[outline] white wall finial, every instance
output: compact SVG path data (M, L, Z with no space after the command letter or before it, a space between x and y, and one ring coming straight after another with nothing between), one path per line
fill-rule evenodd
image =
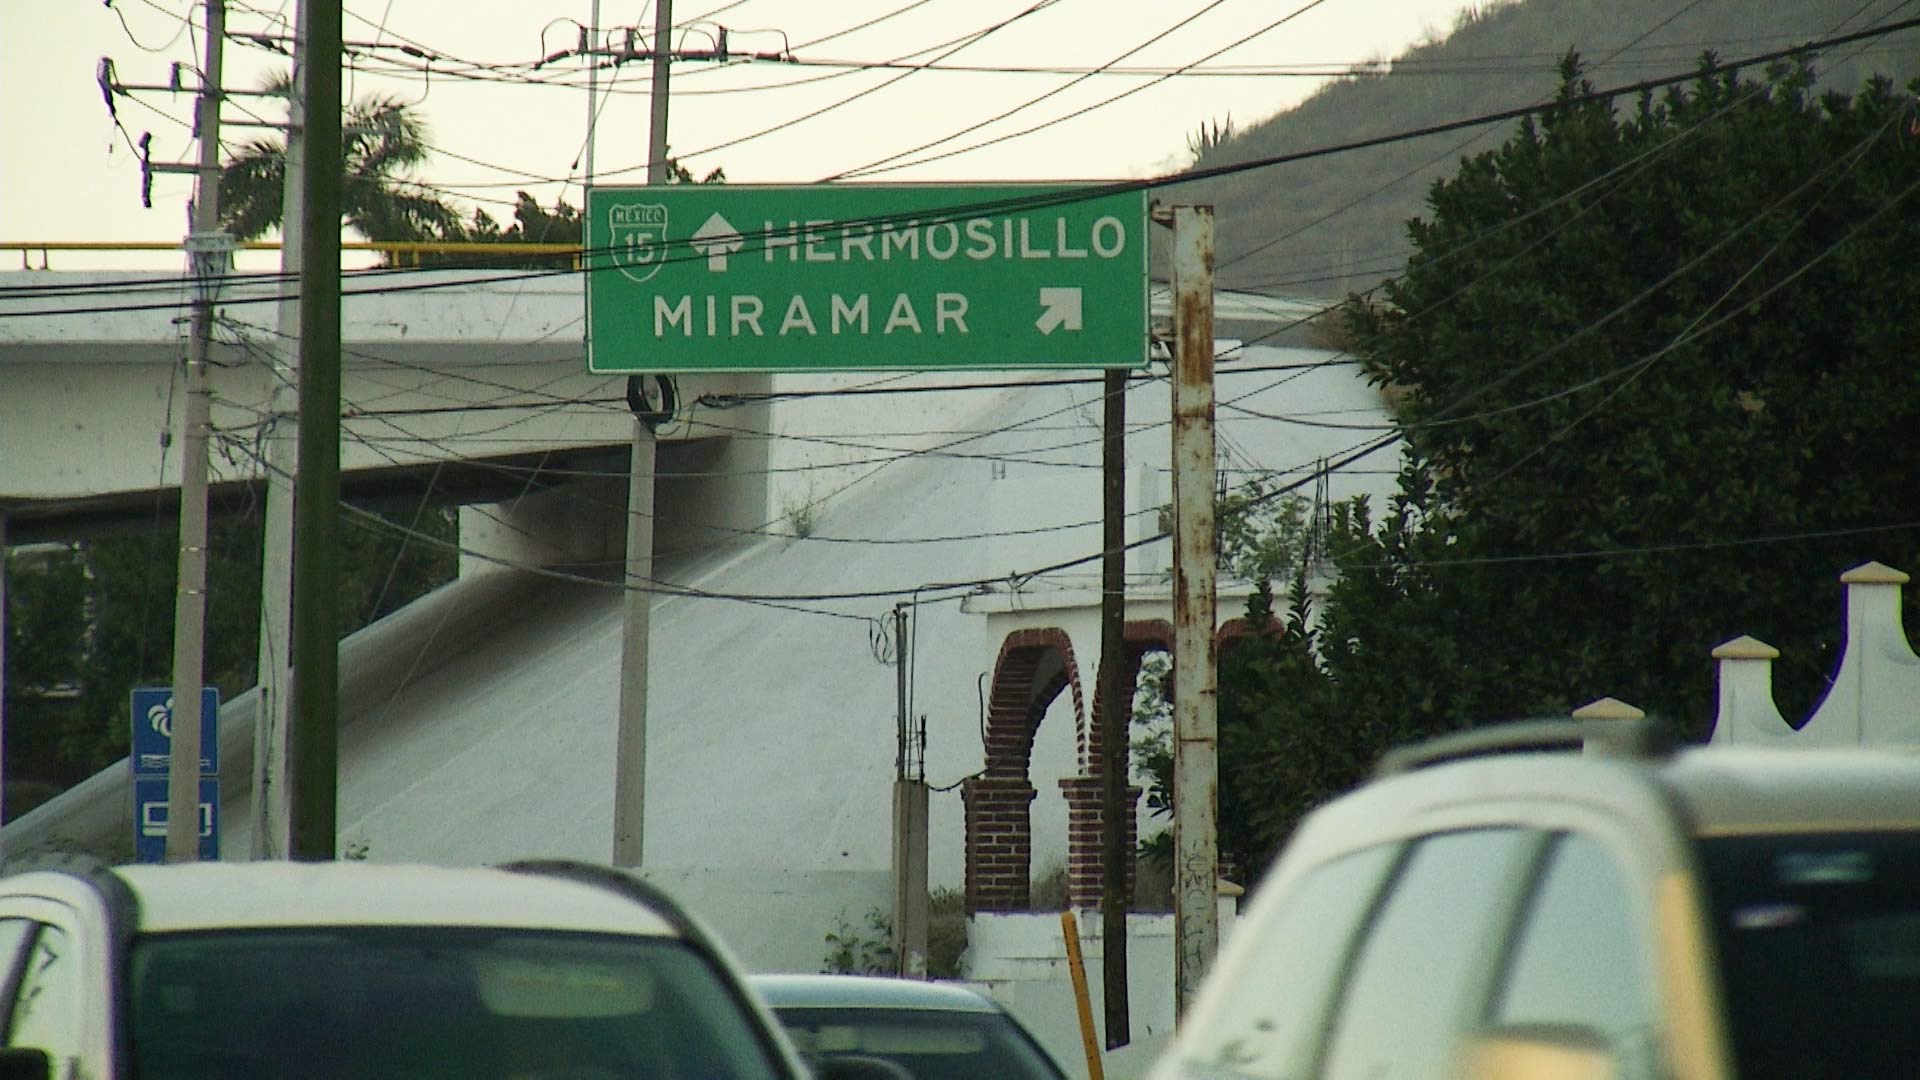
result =
M1874 561L1848 570L1841 578L1846 588L1846 639L1843 654L1831 686L1802 731L1807 741L1824 744L1871 745L1920 744L1920 661L1909 643L1902 626L1900 589L1910 580L1909 575Z
M1777 649L1751 636L1741 636L1718 645L1711 654L1718 663L1718 708L1710 742L1716 744L1774 744L1797 735L1780 712L1773 696L1771 681L1771 664L1780 655Z
M1586 742L1585 753L1592 754L1597 752L1594 741L1600 730L1612 723L1637 721L1645 718L1644 711L1630 704L1611 697L1604 697L1572 710L1571 717L1582 724Z

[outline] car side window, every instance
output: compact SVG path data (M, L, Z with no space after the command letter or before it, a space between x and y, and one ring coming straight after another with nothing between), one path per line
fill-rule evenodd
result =
M1496 1025L1573 1025L1603 1036L1612 1047L1619 1076L1626 1080L1657 1075L1656 1018L1646 960L1647 947L1638 930L1628 880L1603 846L1592 838L1570 833L1557 840L1524 916L1490 1016Z
M56 927L43 925L33 940L12 1001L8 1020L7 1045L43 1048L56 1064L55 1075L62 1075L60 1063L78 1056L82 1043L80 976L78 958L68 935Z
M1412 852L1363 943L1352 978L1340 1006L1323 1075L1334 1080L1437 1080L1454 1075L1462 1034L1483 1010L1488 965L1485 960L1495 920L1509 914L1540 835L1520 829L1482 829L1438 834L1424 840Z
M16 918L0 918L0 1027L4 1027L6 1020L6 1006L11 1003L20 973L22 955L30 942L37 924L28 919Z
M1231 1070L1232 1075L1271 1080L1305 1075L1318 1052L1325 1014L1349 955L1354 932L1368 911L1401 846L1393 843L1345 856L1312 869L1294 888L1284 908L1261 926L1243 926L1239 932L1250 935L1249 969L1257 974L1245 983L1249 991L1223 1003L1216 1019L1182 1050L1189 1075L1210 1075L1216 1069Z

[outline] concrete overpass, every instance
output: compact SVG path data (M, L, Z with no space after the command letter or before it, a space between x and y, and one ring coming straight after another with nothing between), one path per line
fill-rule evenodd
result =
M633 424L623 400L625 379L587 373L583 348L584 299L577 275L408 270L398 277L351 275L342 298L342 486L348 500L418 499L430 492L464 503L522 502L529 493L592 480L622 488ZM176 514L180 456L174 444L182 402L188 284L184 274L149 271L42 271L0 272L0 540L15 544L67 539L120 522ZM804 417L781 425L800 441L776 448L768 390L843 384L857 377L742 375L680 377L680 402L726 401L726 410L683 409L684 420L661 431L658 542L682 549L759 527L838 481L823 474L862 455L815 440ZM233 505L263 479L263 439L273 410L291 411L291 341L277 326L292 285L266 277L228 287L219 306L213 358L213 506ZM1223 334L1285 342L1301 336L1273 332L1318 310L1316 301L1221 294L1216 317ZM580 522L535 512L505 531L480 520L463 521L463 543L493 534L519 554L564 557L581 542ZM899 429L899 419L938 416L945 410L912 406L877 427ZM849 432L843 417L817 436ZM598 558L605 551L592 539L581 557ZM1165 290L1155 290L1154 309L1165 314Z
M588 374L582 344L583 302L578 280L569 275L513 277L496 272L410 270L403 279L350 278L342 305L342 465L344 494L351 500L436 493L466 503L500 501L591 476L622 487L633 422L623 400L624 378ZM116 271L0 273L0 516L11 544L67 538L135 516L151 521L156 509L177 513L178 451L187 286L179 274ZM262 479L265 424L274 409L290 410L290 340L277 331L277 297L290 289L270 281L229 287L219 306L213 359L214 502ZM687 421L660 432L664 544L676 529L758 527L768 516L765 439L730 440L735 429L768 430L766 406L731 409L720 426ZM767 376L684 377L682 399L761 393ZM573 532L538 517L522 524L564 548ZM740 478L721 483L686 483L694 474ZM372 291L397 284L408 291Z

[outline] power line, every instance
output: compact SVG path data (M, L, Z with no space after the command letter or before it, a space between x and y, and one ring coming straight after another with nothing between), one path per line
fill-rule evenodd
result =
M857 168L845 170L823 179L829 181L871 170L875 166L895 161L968 134L1007 118L1080 84L1106 68L1142 51L1169 35L1189 25L1222 5L1227 0L1213 0L1199 9L1122 53L1107 64L1072 79L1037 96L985 119L955 130L946 135L884 157ZM1325 0L1311 0L1307 7L1317 6Z
M946 212L948 218L958 220L970 214L1019 211L1066 205L1132 190L1157 190L1206 179L1279 166L1506 120L1587 103L1595 103L1692 81L1814 51L1873 38L1920 26L1920 17L1879 26L1783 50L1698 67L1692 71L1583 93L1545 104L1533 104L1399 132L1152 179L1108 183L1062 189L1045 194L956 205ZM607 254L609 249L583 249L585 268L577 270L525 270L494 277L351 290L348 295L373 295L607 270L591 264L594 256ZM176 305L156 304L9 312L13 317L95 314L168 309ZM427 268L388 268L375 271L358 271L356 275L422 274ZM290 294L229 299L225 303L268 303L293 298ZM907 220L904 215L874 215L854 224L897 224ZM284 277L270 275L230 275L226 281L274 282ZM783 228L758 232L751 239L783 239L795 230ZM0 296L13 295L20 287L0 288ZM153 287L147 282L138 282L132 288Z
M1470 136L1441 153L1382 185L1302 225L1221 262L1219 268L1223 270L1310 230L1442 162L1455 157L1468 146L1490 132L1489 128ZM1631 167L1637 172L1643 163L1648 165L1682 140L1702 128L1710 121L1730 113L1739 102L1730 102L1724 109L1702 120L1662 146L1654 148L1632 161L1626 162L1589 182L1595 186L1618 173L1624 173ZM1698 5L1702 0L1691 1L1629 42L1615 49L1594 66L1594 70L1616 64L1621 55ZM1829 33L1836 32L1872 6L1875 0L1866 0L1860 8L1832 28ZM1487 236L1497 234L1501 229L1496 229L1446 253L1445 258L1455 257ZM1329 280L1323 278L1260 283L1290 285ZM1356 273L1383 272L1378 269L1359 267L1351 271ZM1762 86L1757 83L1744 97L1761 92ZM1503 224L1502 229L1526 220L1524 216L1510 223ZM1908 7L1912 0L1903 0L1899 7ZM1857 55L1866 49L1865 44L1852 55Z
M1457 155L1468 146L1490 133L1492 129L1486 129L1472 135L1438 155L1366 193L1328 211L1317 218L1220 263L1217 269L1223 270L1289 239L1382 194L1426 169ZM1603 67L1656 32L1699 4L1702 0L1691 0L1687 4L1675 10L1664 19L1615 51L1595 67Z
M833 179L873 175L926 164L1013 140L1053 127L1129 97L1164 82L1172 76L1160 76L1096 103L1022 130L936 154L903 162L890 158L838 173ZM1281 26L1322 4L1327 0L1310 0L1305 4L1261 28L1209 53L1196 62L1183 66L1183 70L1216 58Z

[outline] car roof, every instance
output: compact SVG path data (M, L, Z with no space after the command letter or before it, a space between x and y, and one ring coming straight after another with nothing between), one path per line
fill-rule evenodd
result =
M1603 808L1627 827L1657 859L1684 859L1679 845L1694 837L1878 830L1920 830L1920 752L1903 748L1697 746L1679 751L1660 741L1606 734L1593 739L1591 729L1564 722L1496 725L1401 748L1383 758L1376 779L1314 810L1286 846L1297 866L1307 866L1396 837L1535 811L1542 806Z
M1903 748L1828 748L1806 747L1754 748L1713 746L1680 752L1658 770L1661 781L1674 793L1690 820L1690 831L1699 836L1863 830L1920 829L1920 755Z
M495 868L337 862L204 863L116 866L111 872L132 890L139 932L168 932L251 927L377 925L499 927L670 936L679 934L670 918L614 888L588 880L553 874L516 872Z
M1000 1006L982 993L966 984L889 977L829 974L755 974L748 977L749 984L772 1008L858 1008L989 1013L1003 1012Z

